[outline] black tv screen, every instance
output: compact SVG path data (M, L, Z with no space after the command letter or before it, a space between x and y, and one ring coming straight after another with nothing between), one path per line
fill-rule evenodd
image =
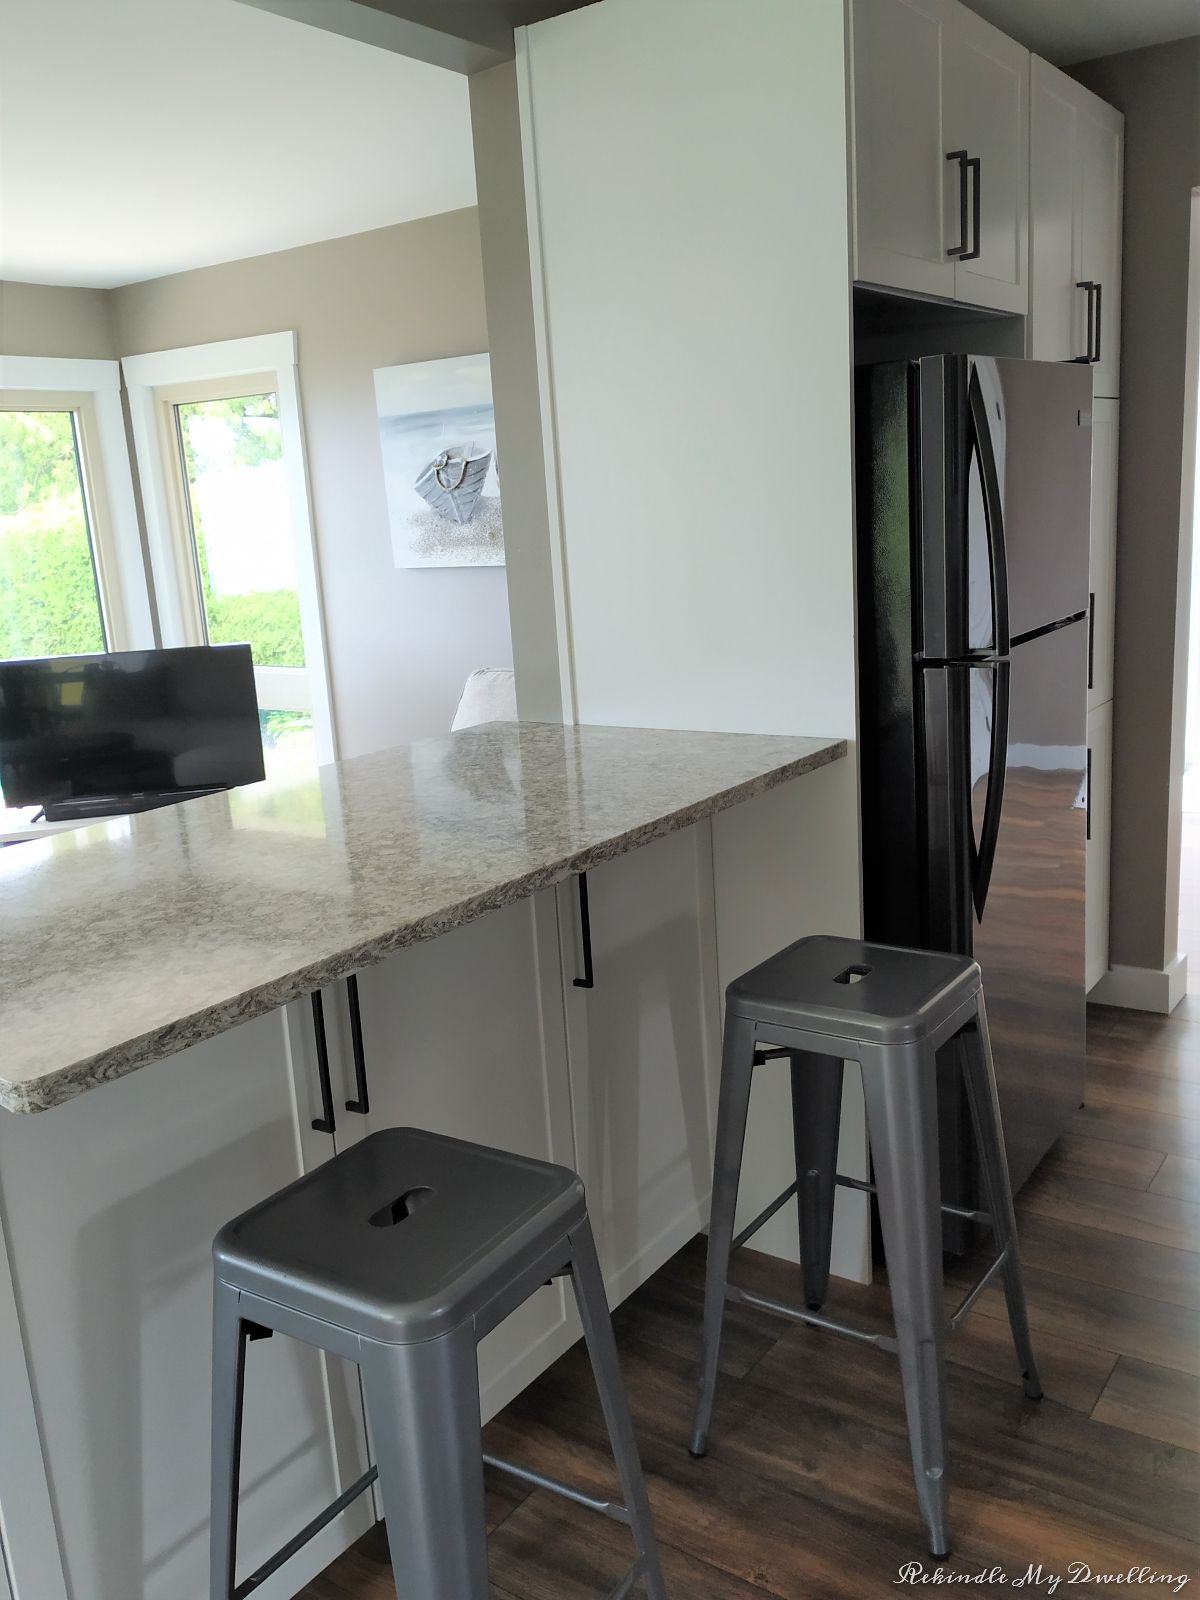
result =
M251 649L247 644L134 651L0 662L0 784L7 807L60 805L71 801L189 793L259 781L265 777Z

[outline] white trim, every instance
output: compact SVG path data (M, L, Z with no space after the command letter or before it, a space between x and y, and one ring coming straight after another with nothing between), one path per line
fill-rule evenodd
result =
M94 454L105 487L103 512L108 538L100 531L106 551L111 547L110 577L115 577L122 638L110 642L110 648L152 648L157 644L120 393L120 364L117 360L0 356L0 390L88 395L92 398L96 425L94 438L84 422L84 454Z
M337 754L317 553L298 382L296 338L294 332L282 332L150 353L122 359L132 430L141 479L143 507L164 645L193 642L183 609L168 483L158 424L156 390L184 383L204 382L247 374L273 373L275 378L295 557L296 580L318 759L322 764L334 760Z
M295 366L297 358L295 333L284 332L202 344L121 358L127 389L164 387L181 383L213 380Z
M120 390L120 364L117 360L18 356L0 355L0 388L28 390L75 391L96 393Z
M1088 1000L1107 1005L1168 1015L1181 1002L1187 991L1187 955L1179 952L1163 970L1114 965L1098 981L1088 993Z
M545 473L551 572L563 723L572 725L579 720L571 629L567 557L564 533L552 356L546 289L546 275L541 226L541 204L536 152L529 28L521 27L515 31L519 123L521 139L533 325Z

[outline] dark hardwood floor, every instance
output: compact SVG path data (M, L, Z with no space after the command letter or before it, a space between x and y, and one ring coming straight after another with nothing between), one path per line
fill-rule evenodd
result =
M1018 1204L1031 1316L1047 1397L1032 1404L1021 1393L999 1291L989 1288L950 1346L953 1555L945 1566L961 1577L940 1592L1001 1595L1040 1562L1043 1581L1023 1588L1044 1595L1054 1573L1070 1595L1128 1595L1134 1586L1069 1578L1073 1562L1110 1576L1143 1567L1196 1580L1200 1570L1200 995L1190 996L1170 1019L1094 1008L1089 1026L1089 1091L1077 1123L1022 1192ZM685 1448L695 1388L704 1240L693 1241L617 1311L614 1317L673 1600L832 1600L894 1595L902 1563L929 1562L917 1518L896 1366L887 1354L735 1306L729 1313L711 1455L696 1463ZM602 1600L630 1562L624 1529L540 1491L529 1493L489 1479L492 1569L496 1600ZM616 1491L584 1351L577 1345L486 1428L490 1448L606 1494ZM304 1600L394 1600L385 1542L379 1527L304 1591ZM738 1280L798 1300L796 1268L743 1251ZM834 1309L883 1326L889 1316L886 1287L837 1284ZM954 1270L946 1294L958 1299L967 1270ZM1161 1581L1134 1592L1174 1593Z

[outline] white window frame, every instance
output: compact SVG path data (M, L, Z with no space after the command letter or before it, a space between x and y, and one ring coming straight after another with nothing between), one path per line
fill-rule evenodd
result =
M179 403L179 386L269 376L277 396L298 598L318 762L328 763L337 757L321 592L300 405L295 333L288 331L149 353L122 359L161 636L164 646L195 643L195 623L183 598L191 592L192 576L180 564L192 556L181 548L175 504L178 466L167 452L163 405Z
M8 410L10 400L25 410L41 395L48 410L70 409L77 414L82 477L95 565L100 583L100 598L110 650L153 648L157 642L129 458L121 393L120 363L115 360L14 356L0 356L0 404Z

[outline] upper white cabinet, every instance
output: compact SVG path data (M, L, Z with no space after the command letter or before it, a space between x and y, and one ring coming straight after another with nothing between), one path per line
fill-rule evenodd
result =
M1060 70L1035 56L1031 75L1031 355L1039 359L1090 361L1094 369L1094 395L1111 399L1119 396L1120 278L1122 207L1123 116Z
M947 0L854 0L851 12L853 35L853 149L856 279L953 299L955 292L955 259L947 253L957 242L957 199L947 228L946 152L954 148L943 131L943 69L948 50Z
M851 8L856 280L956 300L996 310L1023 313L1028 307L1028 144L1029 52L954 0L854 0Z
M1029 51L961 5L951 3L950 49L943 92L949 153L966 150L966 159L945 162L949 204L967 215L968 231L957 240L968 247L956 260L956 299L1005 312L1025 313L1028 303Z

